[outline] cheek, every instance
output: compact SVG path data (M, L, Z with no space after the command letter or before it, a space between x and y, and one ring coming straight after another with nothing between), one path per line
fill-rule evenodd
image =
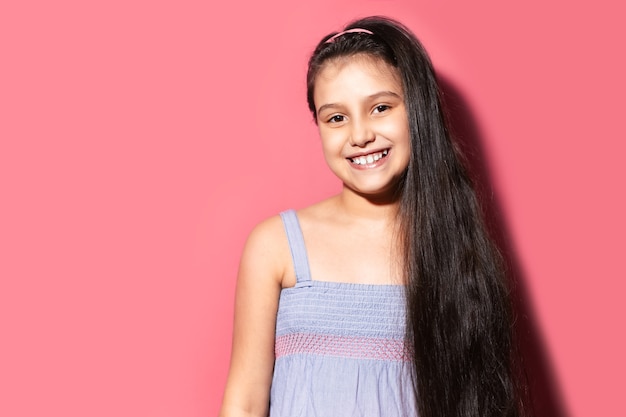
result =
M327 155L329 156L333 154L341 151L341 137L339 132L330 130L320 130L320 137L322 149L325 156Z
M330 142L326 139L322 139L321 142L321 147L322 155L327 165L332 168L333 155L334 153L331 146L330 147Z
M341 160L342 150L343 150L339 136L334 132L331 134L327 134L321 135L321 143L322 153L327 166L336 176L340 175L341 169Z
M395 139L394 147L396 151L401 153L401 157L400 159L405 167L409 165L408 164L410 159L411 151L411 143L410 136L407 125L400 122L396 126L393 134Z

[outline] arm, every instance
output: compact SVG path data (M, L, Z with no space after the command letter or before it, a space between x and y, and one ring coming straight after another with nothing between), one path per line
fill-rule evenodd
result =
M230 368L221 410L220 417L258 416L266 417L268 412L270 387L273 373L274 359L275 324L284 266L285 237L280 218L274 217L258 225L251 233L246 243L241 259L237 281L233 338Z

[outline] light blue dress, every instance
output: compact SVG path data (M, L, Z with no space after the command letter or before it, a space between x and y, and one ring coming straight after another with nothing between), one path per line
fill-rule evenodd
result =
M271 389L270 417L325 417L416 416L414 391L411 380L411 360L405 342L405 306L404 285L371 285L317 281L311 279L303 237L295 211L290 210L281 214L289 242L297 280L295 287L282 289L280 296L276 327L275 354L276 358Z

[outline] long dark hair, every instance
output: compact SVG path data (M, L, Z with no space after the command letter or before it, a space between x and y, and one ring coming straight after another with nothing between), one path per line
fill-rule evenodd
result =
M399 187L399 218L404 254L404 272L407 284L407 339L414 352L414 385L417 395L417 408L421 417L520 416L524 412L516 388L512 332L512 314L502 261L498 251L487 233L475 191L460 154L450 135L434 70L426 51L411 31L396 21L382 17L369 17L351 22L345 29L363 28L372 34L361 31L345 33L327 42L334 34L329 34L320 41L309 61L307 77L307 97L310 110L316 119L316 110L313 98L316 78L322 68L331 60L362 54L379 59L396 68L401 77L410 130L411 152L409 165Z

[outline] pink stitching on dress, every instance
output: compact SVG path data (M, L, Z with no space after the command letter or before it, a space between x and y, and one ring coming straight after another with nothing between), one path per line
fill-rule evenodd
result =
M324 355L354 358L399 361L410 361L410 351L403 340L393 339L341 336L312 334L297 333L280 336L276 338L275 347L275 358L288 355L299 354Z

